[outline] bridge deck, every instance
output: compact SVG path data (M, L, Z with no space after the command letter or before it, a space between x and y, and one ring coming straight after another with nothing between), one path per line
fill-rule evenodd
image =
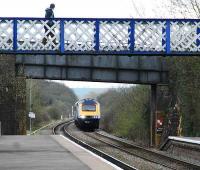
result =
M43 79L62 80L84 81L105 82L125 83L144 84L168 84L168 72L169 70L166 57L152 56L136 56L130 57L123 55L95 55L97 56L89 55L26 55L16 55L12 58L16 58L16 72L18 76L23 73L27 76L31 78Z
M0 18L0 53L12 53L16 54L20 53L31 54L108 54L141 55L200 55L200 19L112 19L68 18L57 18L50 21L43 18ZM53 23L53 26L50 26L49 22Z

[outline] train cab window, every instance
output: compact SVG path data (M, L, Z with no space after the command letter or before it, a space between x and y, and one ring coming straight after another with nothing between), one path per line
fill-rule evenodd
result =
M82 105L82 111L96 111L96 105Z

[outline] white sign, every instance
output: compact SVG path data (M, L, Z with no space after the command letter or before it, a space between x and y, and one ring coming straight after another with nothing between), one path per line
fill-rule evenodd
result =
M35 118L35 113L31 112L29 112L29 117L31 118Z

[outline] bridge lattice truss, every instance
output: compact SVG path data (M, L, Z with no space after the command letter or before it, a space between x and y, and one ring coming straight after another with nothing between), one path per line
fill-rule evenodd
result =
M42 18L0 18L0 53L47 53L51 54L55 53L68 54L78 53L85 54L109 54L152 55L200 55L200 20L188 19L180 19L174 20L166 19L79 19L72 19L68 18L56 19L50 21ZM47 42L43 43L43 38L47 38ZM49 26L49 22L53 23L52 27ZM46 26L48 31L44 31Z

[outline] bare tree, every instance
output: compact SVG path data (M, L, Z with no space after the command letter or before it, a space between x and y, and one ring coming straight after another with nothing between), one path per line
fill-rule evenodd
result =
M177 12L183 16L185 18L200 18L200 0L171 0L171 8L170 12L172 13L176 13Z

